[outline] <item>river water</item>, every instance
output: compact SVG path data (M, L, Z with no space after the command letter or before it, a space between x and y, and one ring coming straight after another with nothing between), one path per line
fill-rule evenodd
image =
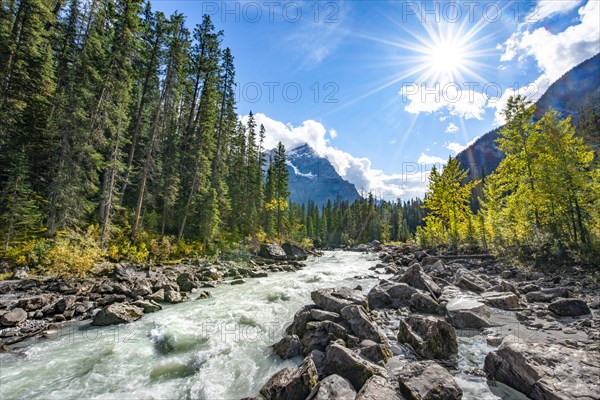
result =
M250 279L243 285L223 285L210 291L214 297L165 307L162 311L146 315L135 323L102 328L80 329L74 326L62 329L49 339L40 339L15 354L0 353L0 399L116 399L238 399L256 394L270 376L284 366L296 366L300 359L283 361L273 355L270 346L281 338L284 330L300 307L311 302L309 294L317 288L360 285L367 291L378 281L358 277L373 273L368 269L374 265L373 255L345 252L327 252L324 257L308 259L306 268L297 272L270 274L267 278ZM481 364L487 348L481 343L471 339L460 341L460 369L464 370ZM498 399L487 389L484 378L471 378L461 373L457 380L465 391L465 399Z

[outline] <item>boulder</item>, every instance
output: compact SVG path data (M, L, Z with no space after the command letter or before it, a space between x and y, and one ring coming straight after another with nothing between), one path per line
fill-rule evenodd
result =
M385 337L383 333L371 320L362 306L352 305L344 307L341 311L341 315L349 324L353 332L358 338L363 339L371 340L377 343L385 343Z
M558 316L580 316L584 315L591 314L591 311L586 302L580 299L559 299L554 301L548 305L548 309Z
M318 383L318 384L306 400L355 400L356 392L350 382L346 379L338 375L334 374L328 376Z
M107 306L100 310L94 317L92 325L101 326L132 322L142 317L144 310L136 306L122 303L114 303Z
M165 299L165 293L164 289L160 289L154 293L147 296L146 298L151 301L158 302L163 302Z
M317 370L312 358L307 357L300 367L296 368L285 368L273 375L264 386L260 389L260 393L268 400L305 400L310 394L313 388L317 385L318 379Z
M499 349L488 354L485 359L484 370L490 377L511 387L525 394L532 399L599 399L600 386L598 378L600 374L600 353L582 350L555 344L551 345L536 343L528 343L508 341L504 341Z
M176 280L179 287L181 291L186 292L188 292L198 287L198 285L193 275L189 273L185 272L179 275Z
M310 318L315 321L323 321L327 320L335 322L339 321L341 318L340 314L332 312L325 311L315 308L310 310Z
M165 291L164 300L169 303L174 304L183 302L184 300L180 292L175 290L167 290L169 291Z
M232 285L237 285L247 283L242 279L237 279L232 281L229 283Z
M325 362L325 375L337 374L349 380L352 384L355 390L360 390L368 379L375 375L387 377L387 373L385 369L375 364L363 359L347 348L337 343L333 343L327 348Z
M223 275L218 269L214 268L210 268L203 271L200 277L200 280L205 281L218 281L223 279Z
M304 347L304 353L307 354L314 350L324 351L331 342L339 339L346 341L348 337L346 329L340 325L331 321L316 321L307 323L305 332L302 338L302 344Z
M488 307L484 304L476 300L468 298L456 298L448 302L446 306L447 314L450 324L456 328L463 329L479 329L490 326L489 318L491 313Z
M525 297L529 303L538 302L544 302L548 303L559 297L566 298L570 297L570 289L565 287L559 287L555 288L550 288L544 289L537 291L533 291L526 293Z
M275 243L267 243L265 244L261 244L259 254L261 257L276 260L287 260L287 255L283 248L279 244Z
M0 325L7 327L12 327L17 325L27 320L28 315L26 311L21 308L15 308L0 316Z
M410 400L457 400L462 398L462 390L458 385L451 374L444 368L438 364L432 361L423 361L419 362L404 362L401 367L392 369L394 376L398 379L400 390L403 396Z
M404 400L390 385L387 380L380 376L375 375L370 378L363 386L357 395L355 400Z
M288 260L293 260L302 261L307 259L308 257L306 253L303 248L294 244L288 242L284 242L281 246L286 255Z
M420 264L416 263L409 267L403 275L398 278L398 281L405 283L415 288L423 290L432 294L437 298L441 293L441 289L427 274L423 272Z
M360 344L360 348L359 352L360 356L374 363L378 364L381 362L385 362L392 356L392 352L387 344L379 344L369 340L363 340Z
M369 307L373 309L390 308L399 308L409 306L412 295L418 292L414 287L412 287L405 283L395 283L385 281L373 287L367 296Z
M432 299L430 295L419 292L412 294L410 301L410 309L415 312L420 312L425 313L436 314L440 310L440 306L436 301Z
M341 313L341 311L345 306L353 304L360 305L366 308L367 306L367 302L365 296L360 292L347 287L338 288L320 289L311 293L311 298L317 307L330 312Z
M289 335L295 334L299 337L303 337L306 329L306 325L311 319L311 310L317 307L314 305L304 305L299 311L298 310L294 316L293 322L286 328L286 333Z
M212 294L210 292L206 291L201 291L196 298L196 300L198 300L212 298Z
M458 344L455 330L451 325L442 319L429 316L410 315L409 317L401 320L400 323L397 338L400 343L409 344L420 356L430 359L447 359L455 357L458 352Z
M277 354L280 358L284 359L288 359L302 354L302 350L303 348L302 343L297 335L287 335L273 346L275 354Z
M162 310L162 306L161 306L157 303L151 300L137 300L132 304L142 309L144 313L151 313L156 312Z
M34 311L42 308L50 304L54 300L54 296L46 294L41 295L32 296L20 299L17 303L17 307L22 309L28 312Z
M456 271L454 278L454 284L459 288L477 293L482 293L489 285L484 281L471 272L464 268L460 268L460 269Z
M482 296L486 304L492 307L507 310L515 309L519 307L519 297L515 294L511 292L484 292Z

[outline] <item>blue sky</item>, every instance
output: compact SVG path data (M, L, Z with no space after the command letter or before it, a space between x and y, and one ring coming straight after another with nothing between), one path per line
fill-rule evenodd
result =
M550 84L571 68L600 51L600 2L596 0L467 1L226 1L153 1L154 8L169 13L176 11L186 14L189 28L201 21L202 14L208 13L217 27L225 32L224 43L234 53L238 88L238 113L242 116L252 110L267 129L269 146L280 140L290 147L306 142L334 163L341 175L356 185L359 191L373 191L377 196L389 199L423 196L426 186L426 171L435 163L454 155L472 141L502 122L501 110L509 95L517 91L538 98Z

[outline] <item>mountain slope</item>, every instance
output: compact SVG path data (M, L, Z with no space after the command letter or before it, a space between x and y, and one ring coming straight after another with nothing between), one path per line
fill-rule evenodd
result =
M552 107L564 116L572 116L576 122L579 110L583 106L600 103L600 53L575 67L551 85L544 95L536 103L535 117L539 118ZM492 173L504 157L503 153L497 148L495 141L499 136L502 126L487 133L466 149L459 153L457 157L463 168L469 168L471 177L475 179Z
M311 201L318 205L326 204L328 200L348 200L352 202L361 198L354 185L341 177L328 159L323 157L319 157L313 149L307 144L305 144L286 152L289 176L289 189L291 201L306 204Z

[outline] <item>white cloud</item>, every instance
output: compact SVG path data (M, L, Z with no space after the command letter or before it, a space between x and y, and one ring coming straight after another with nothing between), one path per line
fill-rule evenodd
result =
M459 131L459 129L454 123L450 123L446 129L445 132L448 133L454 133L458 131Z
M509 98L509 97L519 95L524 96L533 102L536 102L546 91L552 82L546 74L543 74L535 81L529 84L516 89L510 88L505 91L500 98L491 98L489 101L489 108L496 108L494 124L498 126L505 124L505 119L503 113Z
M337 131L333 129L331 129L329 130L329 134L331 138L331 139L335 139L338 135Z
M501 61L512 61L518 54L520 59L530 56L534 58L542 71L553 82L573 67L596 54L600 51L600 2L596 0L588 0L587 4L579 9L579 23L568 27L564 31L554 34L544 27L536 29L532 32L527 30L513 34L503 45L504 52L501 57ZM544 5L546 12L559 12L560 7L553 5ZM543 1L542 5L552 3L563 3L560 1ZM574 2L567 2L571 7Z
M419 86L415 85L403 87L400 92L404 102L409 102L405 107L405 111L414 114L418 114L422 112L431 113L439 111L446 110L452 115L467 119L475 119L482 120L487 100L487 95L470 89L466 90L454 83L446 82L437 84L433 87Z
M452 143L448 143L444 146L448 149L452 151L456 154L460 153L463 150L467 148L467 146L466 145L462 145L458 143L454 142L450 142Z
M536 5L532 11L524 19L525 23L534 23L539 22L551 16L568 13L577 7L583 0L538 0Z
M359 192L370 192L379 197L389 200L394 200L398 198L406 199L423 196L427 187L427 171L420 167L414 162L403 164L403 173L387 174L381 170L372 168L372 162L367 158L356 157L344 151L329 145L329 141L326 137L328 131L322 123L312 120L307 120L296 126L277 121L261 113L256 113L255 118L258 125L263 124L266 130L265 148L269 149L275 147L280 140L288 150L306 143L310 145L319 156L328 158L339 174L345 179L354 184ZM440 158L434 158L433 162L445 162ZM241 116L243 122L247 122L247 116ZM423 162L423 154L419 159L418 163Z
M427 155L423 153L422 152L417 162L419 164L445 164L447 160L444 160L444 159L440 157Z

